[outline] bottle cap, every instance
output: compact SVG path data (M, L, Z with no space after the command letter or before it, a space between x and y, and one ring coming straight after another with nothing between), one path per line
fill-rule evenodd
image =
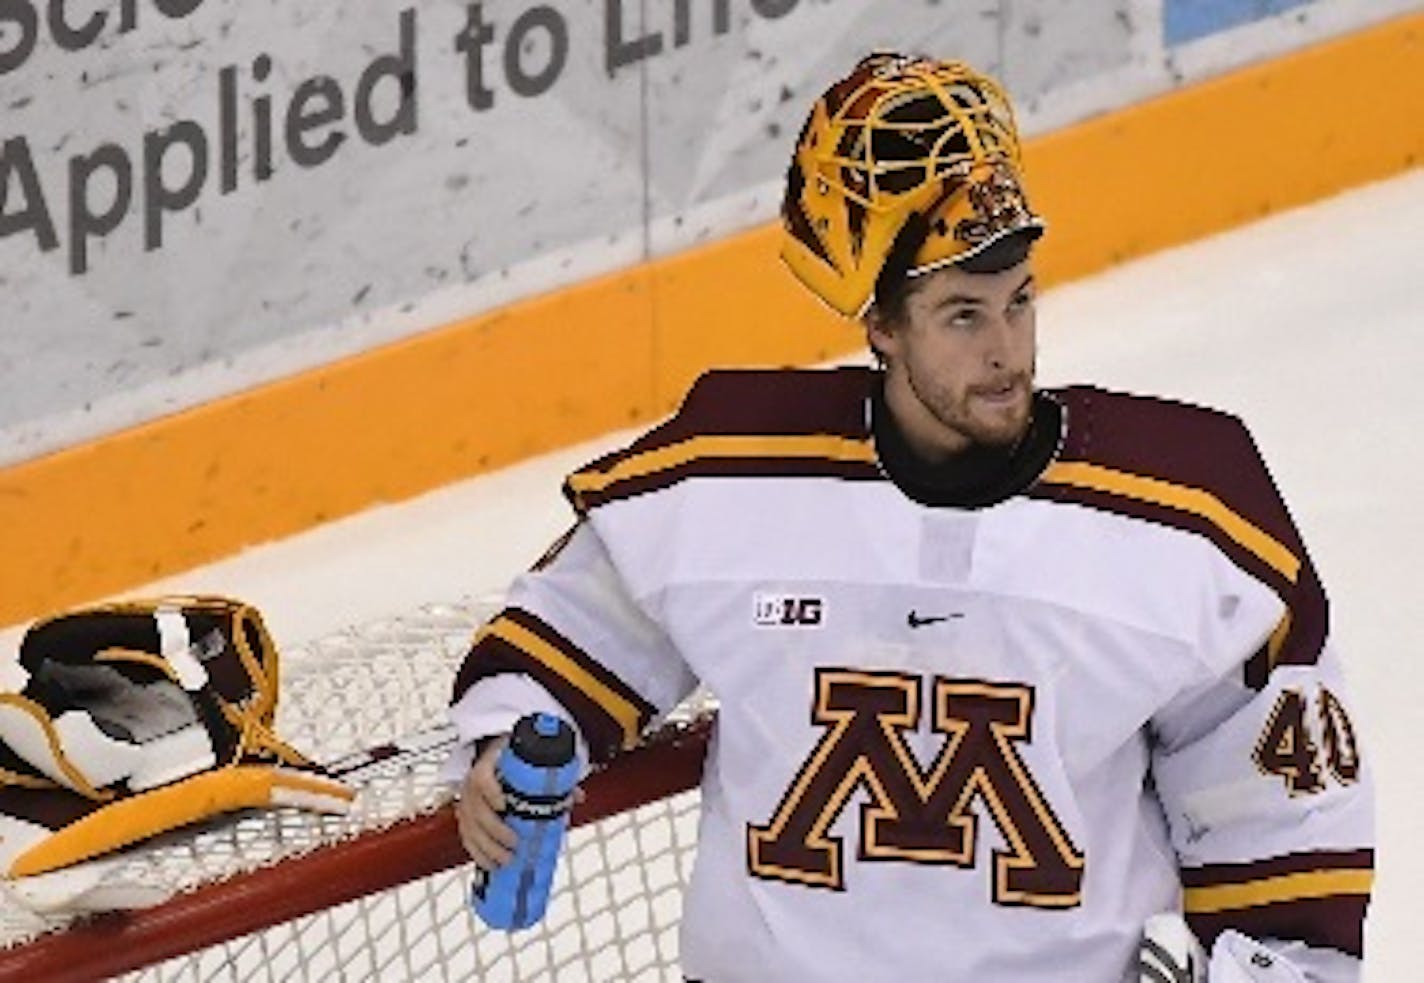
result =
M559 767L572 760L575 755L575 737L572 727L566 722L553 714L539 713L525 716L516 723L510 742L510 748L518 757L536 766Z

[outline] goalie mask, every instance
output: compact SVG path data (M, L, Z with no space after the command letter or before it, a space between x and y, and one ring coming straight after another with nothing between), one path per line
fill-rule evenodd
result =
M25 634L18 661L0 663L0 876L19 877L53 870L107 853L160 832L238 809L288 804L328 812L344 812L353 793L272 733L277 700L278 655L255 608L219 597L176 597L83 609L39 622Z
M816 103L801 132L788 173L782 216L784 235L781 256L791 270L814 293L844 316L861 316L873 300L876 282L892 250L907 251L902 232L922 239L910 245L909 276L972 258L1013 233L1026 232L1037 238L1044 222L1030 210L1022 189L1019 139L1011 107L999 84L962 63L879 53L862 60L849 76L830 87Z

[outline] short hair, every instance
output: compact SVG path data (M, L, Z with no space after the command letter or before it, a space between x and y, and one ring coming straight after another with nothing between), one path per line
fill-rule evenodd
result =
M907 221L896 239L876 280L874 292L874 306L880 317L893 322L903 321L906 315L905 305L917 277L909 276L910 266L928 231L926 218L916 212ZM972 274L992 274L1011 268L1025 261L1031 253L1033 245L1042 234L1042 228L1023 228L1000 237L981 249L951 265Z

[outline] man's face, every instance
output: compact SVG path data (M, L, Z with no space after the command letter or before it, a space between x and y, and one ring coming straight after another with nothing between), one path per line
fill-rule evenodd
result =
M963 451L973 443L1010 447L1025 434L1032 413L1032 386L1036 361L1035 285L1028 261L997 273L972 274L950 265L913 280L902 320L890 323L873 311L867 321L869 338L886 362L886 403L914 451L932 461Z

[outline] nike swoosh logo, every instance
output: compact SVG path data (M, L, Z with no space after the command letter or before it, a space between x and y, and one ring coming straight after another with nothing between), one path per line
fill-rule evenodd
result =
M910 628L914 629L962 617L962 614L957 613L941 616L927 616L921 617L913 610L907 614L907 623Z

